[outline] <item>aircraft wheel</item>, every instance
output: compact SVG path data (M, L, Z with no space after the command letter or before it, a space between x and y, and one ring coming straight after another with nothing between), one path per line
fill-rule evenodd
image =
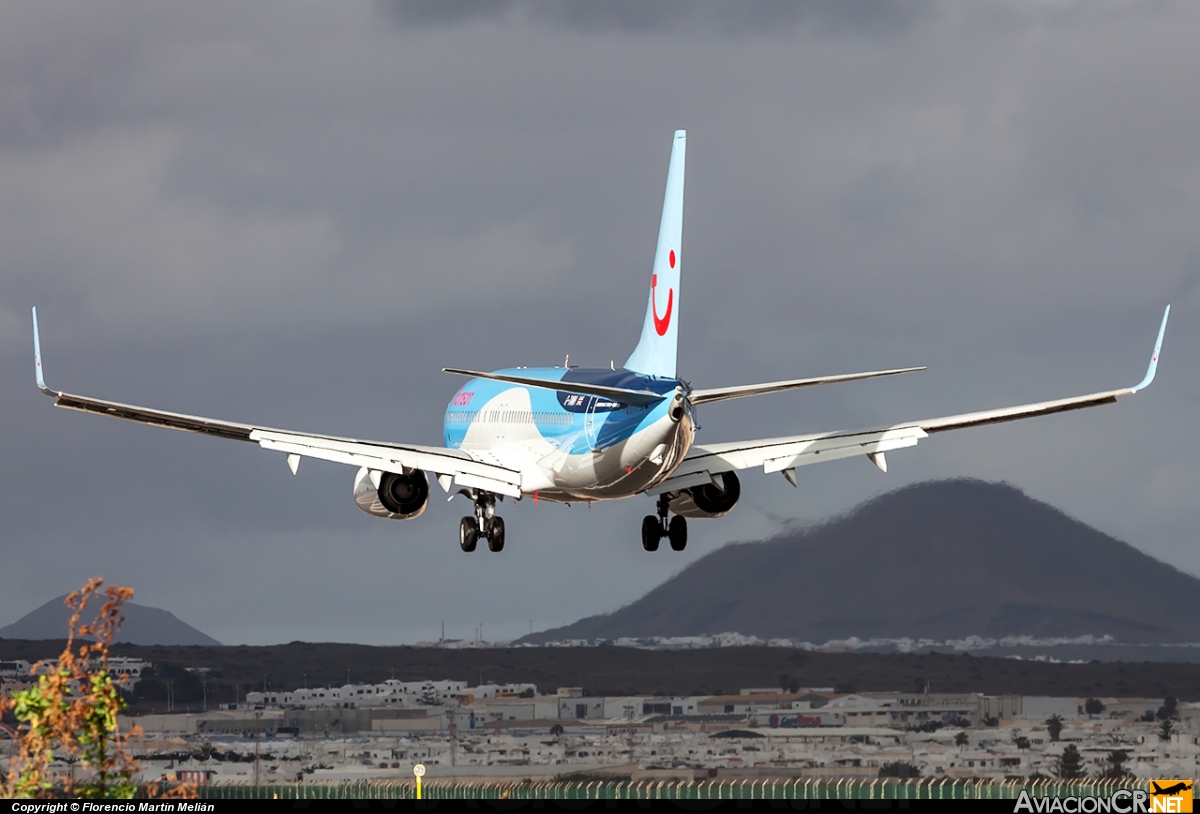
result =
M499 552L503 550L505 539L505 523L501 517L495 516L491 521L488 538L488 547L491 552Z
M683 551L687 543L687 526L686 519L681 516L677 515L671 519L669 526L668 535L671 548L675 551Z
M476 549L479 533L479 529L476 519L472 516L466 516L461 519L460 524L460 547L465 552L472 552Z
M642 543L645 550L649 552L657 551L662 534L660 521L658 517L649 515L644 518L642 525Z

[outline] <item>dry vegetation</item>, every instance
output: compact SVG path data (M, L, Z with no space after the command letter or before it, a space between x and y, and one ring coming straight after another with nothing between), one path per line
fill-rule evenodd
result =
M38 674L34 686L0 699L0 716L10 717L14 724L0 724L5 734L16 742L17 749L0 781L0 798L54 797L99 798L131 798L139 789L134 780L140 766L127 752L128 739L141 733L136 726L129 732L121 732L117 716L127 706L109 669L110 644L121 623L120 608L133 594L132 589L111 585L101 594L102 579L93 577L81 590L68 596L66 603L73 611L62 651L55 662L37 662L32 671ZM170 797L195 797L195 787L184 785L167 790L156 787L144 791ZM105 602L91 623L79 624L85 609L92 600L102 596ZM51 770L57 760L73 767L66 775ZM73 768L78 763L83 776L77 780Z

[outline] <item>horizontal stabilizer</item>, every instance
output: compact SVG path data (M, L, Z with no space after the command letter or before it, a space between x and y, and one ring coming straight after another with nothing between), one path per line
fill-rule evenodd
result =
M818 385L897 375L924 370L927 369L923 366L907 368L808 378L720 388L693 390L689 398L690 402L694 405L777 392Z
M472 377L507 382L520 385L610 399L615 401L638 406L647 406L659 403L670 395L657 394L649 391L641 391L587 383L558 381L507 374L480 372L461 369L443 368L444 372L452 373Z

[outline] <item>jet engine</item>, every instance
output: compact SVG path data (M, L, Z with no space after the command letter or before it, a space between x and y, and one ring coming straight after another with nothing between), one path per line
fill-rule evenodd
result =
M429 481L424 471L415 469L402 474L372 470L362 467L357 474L354 489L354 500L361 510L374 516L399 520L412 519L422 514L428 505L429 493Z
M670 511L681 516L691 518L716 518L728 514L736 505L740 497L740 482L735 472L727 472L716 476L722 481L724 488L722 489L711 483L682 490L674 496L669 505Z

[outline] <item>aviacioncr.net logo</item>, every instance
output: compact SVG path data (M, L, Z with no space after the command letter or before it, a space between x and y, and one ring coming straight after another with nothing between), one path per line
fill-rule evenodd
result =
M1119 789L1108 797L1090 796L1064 797L1032 797L1023 789L1014 808L1014 812L1029 812L1033 814L1126 814L1192 814L1194 801L1193 796L1194 781L1174 780L1150 781L1148 790Z
M1178 780L1151 780L1149 786L1150 812L1161 812L1173 814L1189 814L1193 811L1194 797L1194 781Z
M1119 789L1109 797L1089 796L1059 797L1031 797L1027 790L1022 790L1015 804L1014 812L1029 812L1033 814L1147 814L1150 810L1147 805L1150 795L1144 790Z

